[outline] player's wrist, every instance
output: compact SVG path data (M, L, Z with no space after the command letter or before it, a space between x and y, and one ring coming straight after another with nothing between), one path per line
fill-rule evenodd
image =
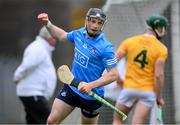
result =
M89 86L91 90L92 90L92 89L97 87L95 83L96 82L92 82L88 84L90 85Z
M51 21L49 19L47 23L45 26L48 28L50 28L52 25Z

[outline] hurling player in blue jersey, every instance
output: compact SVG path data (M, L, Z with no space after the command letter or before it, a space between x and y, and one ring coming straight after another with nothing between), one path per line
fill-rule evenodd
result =
M41 23L45 25L48 30L53 37L60 41L66 41L70 42L74 44L74 58L72 66L72 72L76 79L81 82L81 86L78 88L73 87L65 84L59 94L54 101L51 112L46 123L51 124L56 124L61 123L61 121L65 119L76 107L80 107L82 114L82 121L81 119L82 124L96 124L98 120L99 113L99 109L102 105L98 101L91 97L86 94L91 90L97 94L103 97L104 95L104 90L103 86L112 82L116 80L118 75L117 68L116 70L117 61L114 53L114 49L112 44L106 39L104 34L102 30L107 18L105 13L101 9L95 8L91 8L87 13L85 23L85 27L71 31L72 32L67 32L60 28L54 25L49 21L48 14L44 13L39 14L37 18ZM107 70L107 74L102 76L102 74L105 69Z

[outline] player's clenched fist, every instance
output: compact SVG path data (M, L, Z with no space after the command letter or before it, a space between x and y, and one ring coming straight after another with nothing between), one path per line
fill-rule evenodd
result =
M46 13L42 13L37 16L38 21L45 25L47 25L48 21L49 21L48 14Z

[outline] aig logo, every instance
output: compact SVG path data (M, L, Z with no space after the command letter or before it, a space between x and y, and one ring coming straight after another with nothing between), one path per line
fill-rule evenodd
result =
M75 49L75 59L76 63L78 63L79 64L85 68L87 68L88 63L89 61L89 57L88 57L79 50L76 48Z

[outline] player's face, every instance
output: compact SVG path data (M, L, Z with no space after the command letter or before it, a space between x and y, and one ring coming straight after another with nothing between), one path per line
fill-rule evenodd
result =
M86 25L88 33L90 36L94 36L98 34L101 30L104 23L102 20L95 18L91 17L90 20L86 21Z
M158 27L156 30L157 34L158 32L159 37L163 37L166 33L166 31L165 27Z

